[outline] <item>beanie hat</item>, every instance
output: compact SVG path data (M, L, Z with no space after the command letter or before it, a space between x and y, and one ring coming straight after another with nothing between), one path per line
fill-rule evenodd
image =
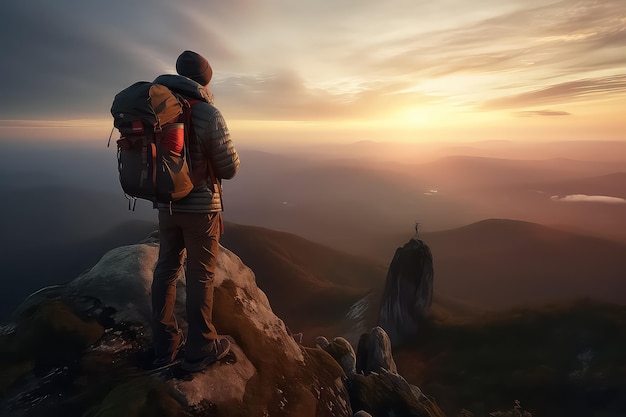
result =
M208 62L205 58L193 51L186 50L177 58L176 65L176 69L178 74L189 78L204 86L208 84L212 77L212 69Z

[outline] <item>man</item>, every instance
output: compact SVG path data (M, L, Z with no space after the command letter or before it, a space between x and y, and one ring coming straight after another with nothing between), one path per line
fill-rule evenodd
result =
M153 339L155 357L154 366L164 366L175 360L185 345L182 369L191 372L200 371L222 358L229 352L230 344L226 338L218 336L212 321L213 295L213 283L222 225L221 213L222 209L221 179L232 179L239 169L239 158L222 115L214 105L208 88L212 75L212 68L204 57L192 51L185 51L177 58L176 69L179 75L161 75L153 82L164 85L180 94L192 103L191 123L192 127L188 146L194 187L190 194L182 199L168 204L158 203L160 251L152 282ZM185 252L187 256L186 283L186 312L188 328L186 341L179 327L174 312L176 293L176 279L183 267Z

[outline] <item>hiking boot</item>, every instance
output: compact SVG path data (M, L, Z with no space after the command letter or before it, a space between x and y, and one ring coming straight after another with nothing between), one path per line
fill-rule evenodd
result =
M221 337L214 341L214 345L212 351L206 356L197 360L192 360L185 358L182 363L181 369L188 372L199 372L205 369L211 365L224 358L230 352L230 344L229 340L223 337Z
M180 357L184 350L184 347L186 342L186 338L181 334L180 342L171 354L160 358L156 358L152 363L154 368L158 368L166 366L173 362L175 362L178 357Z

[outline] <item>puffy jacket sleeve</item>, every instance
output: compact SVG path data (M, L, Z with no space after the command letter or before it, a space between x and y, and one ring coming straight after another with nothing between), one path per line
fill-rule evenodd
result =
M240 163L238 154L230 137L229 131L225 121L219 110L209 104L205 105L211 110L204 114L209 116L195 122L198 130L198 137L203 143L203 147L207 153L207 156L211 162L215 171L215 175L220 179L230 179L234 177L238 171Z

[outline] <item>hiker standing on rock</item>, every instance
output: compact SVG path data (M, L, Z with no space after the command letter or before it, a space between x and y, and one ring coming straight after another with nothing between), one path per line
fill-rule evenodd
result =
M218 335L212 320L213 296L213 283L219 247L219 238L223 228L221 213L223 209L221 179L232 179L236 174L240 164L238 155L231 140L227 126L220 112L213 104L212 96L208 89L212 76L212 68L204 57L192 51L185 51L177 58L176 69L179 75L161 75L153 82L165 86L187 99L191 105L191 130L188 147L191 163L193 190L184 198L168 203L158 203L159 232L160 248L152 285L153 341L156 358L154 363L156 367L167 365L175 360L185 345L182 367L186 371L197 372L216 362L229 352L230 344L227 339ZM186 251L187 258L186 281L186 315L188 323L188 331L186 340L179 327L174 312L176 297L176 280L183 266Z

